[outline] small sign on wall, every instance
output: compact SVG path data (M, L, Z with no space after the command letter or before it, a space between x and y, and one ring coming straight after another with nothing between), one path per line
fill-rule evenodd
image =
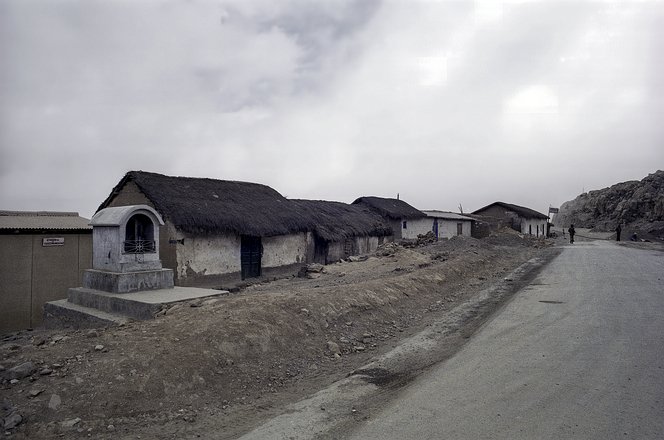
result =
M63 237L51 237L47 238L43 238L42 242L42 246L44 247L53 246L63 246L65 243L65 238Z

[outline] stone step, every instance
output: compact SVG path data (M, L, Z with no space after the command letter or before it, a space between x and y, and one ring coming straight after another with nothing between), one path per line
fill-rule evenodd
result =
M155 314L161 310L162 303L145 302L133 299L129 294L116 294L85 288L80 287L68 289L68 301L74 304L114 314L122 315L140 320L151 319Z
M88 327L118 325L132 319L143 320L152 319L165 305L192 300L210 298L228 294L228 291L186 287L177 287L172 288L128 293L111 293L82 287L72 288L68 290L68 299L50 302L44 306L44 320L50 328L67 327Z
M129 321L128 317L114 314L68 302L68 300L62 300L47 302L44 306L44 318L43 323L44 327L52 329L63 328L68 327L77 329L82 328L92 328L107 327L123 325Z

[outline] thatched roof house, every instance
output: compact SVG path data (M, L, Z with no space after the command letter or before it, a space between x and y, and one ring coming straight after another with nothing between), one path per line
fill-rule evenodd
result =
M163 266L175 270L176 284L197 285L213 284L230 279L273 275L298 269L302 265L313 261L326 262L358 253L371 252L387 237L391 238L391 228L382 218L366 207L333 202L298 200L288 200L272 188L261 184L204 178L176 177L141 171L130 171L122 178L99 208L145 204L154 208L164 218L165 226L160 229L160 254Z
M339 202L315 200L291 200L301 210L303 218L310 222L312 230L317 236L327 241L339 241L358 236L388 236L393 234L390 225L379 215L365 206L348 204Z
M418 210L404 201L399 199L385 198L370 196L366 196L356 199L352 204L362 204L367 206L384 217L391 220L413 219L426 217L426 214Z
M433 220L429 219L426 214L422 212L400 199L384 198L372 196L367 196L359 198L352 203L355 205L361 205L366 206L386 219L390 224L393 230L395 239L416 239L418 235L425 234L433 230Z
M232 233L257 236L273 236L307 231L311 226L310 219L302 218L300 210L275 190L265 185L253 183L202 178L176 177L141 171L129 171L113 190L107 199L100 205L99 209L107 208L128 183L132 183L151 201L154 208L180 231L191 233Z
M293 200L302 211L304 218L311 220L314 246L313 253L313 261L325 264L346 258L352 255L365 254L375 251L377 247L385 241L391 241L393 234L391 225L379 215L366 206L362 205L351 205L338 202L306 200Z

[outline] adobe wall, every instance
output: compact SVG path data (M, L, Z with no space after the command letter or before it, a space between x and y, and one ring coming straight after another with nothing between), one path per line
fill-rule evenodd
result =
M240 249L241 243L239 235L208 235L194 236L178 233L175 240L183 240L183 242L176 242L173 246L177 247L176 284L180 284L179 280L186 283L185 279L190 279L202 276L219 275L227 274L241 271L241 262Z
M417 235L423 235L429 232L432 232L433 226L433 218L426 218L407 220L406 228L403 228L403 223L401 230L401 237L404 239L417 239Z
M308 244L307 233L301 233L297 234L283 235L271 237L262 237L262 243L263 247L262 268L271 268L296 264L303 264L307 262Z
M457 224L460 223L462 224L462 236L471 236L471 230L472 222L462 220L458 220L438 219L438 230L439 232L438 237L441 239L445 238L448 239L457 236Z

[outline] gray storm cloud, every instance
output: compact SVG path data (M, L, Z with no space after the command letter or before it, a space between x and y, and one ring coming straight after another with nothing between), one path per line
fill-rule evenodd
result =
M583 189L600 188L622 180L637 179L663 166L664 151L662 147L664 7L660 2L563 2L305 1L143 1L133 2L6 0L0 3L0 209L75 210L89 216L127 170L140 169L169 174L264 182L290 197L351 201L360 195L401 196L420 209L475 209L498 199L542 210L576 196Z

